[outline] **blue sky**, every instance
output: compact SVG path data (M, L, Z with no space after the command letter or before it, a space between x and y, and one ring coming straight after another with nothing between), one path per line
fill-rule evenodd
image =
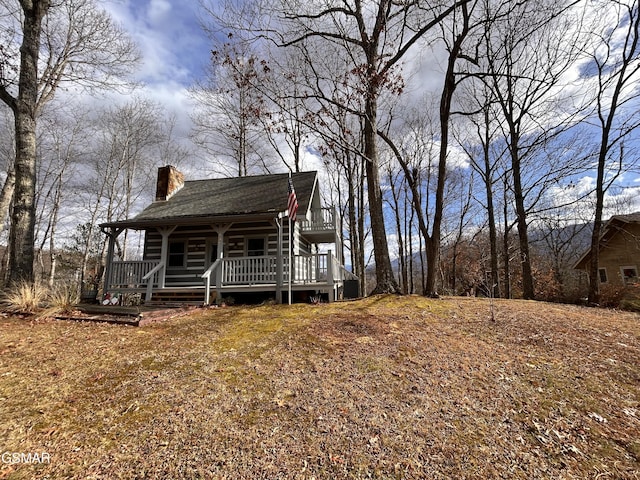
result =
M137 77L151 87L160 85L187 86L201 75L209 59L209 42L198 22L199 2L191 1L163 0L110 0L103 5L132 37L140 48L143 58L143 63Z
M200 7L198 0L105 0L103 5L131 36L140 48L143 61L135 78L145 83L144 95L164 105L170 113L175 113L178 118L179 128L185 135L190 127L189 113L191 109L187 90L197 79L201 78L209 61L210 43L199 23ZM440 75L431 55L431 61L425 63L429 72L417 72L423 89L426 83L435 91L439 90ZM625 184L636 187L640 184L640 180L637 175L626 175ZM587 174L578 184L588 186L593 178Z
M188 88L203 75L210 58L210 43L199 23L199 2L192 0L106 0L101 4L131 37L139 48L143 60L134 78L144 85L139 94L165 107L167 114L175 116L177 120L177 135L188 136L191 126L191 100L188 94Z

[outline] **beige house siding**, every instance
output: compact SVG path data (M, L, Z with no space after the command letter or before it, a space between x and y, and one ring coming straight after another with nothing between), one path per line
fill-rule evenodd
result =
M614 286L622 286L626 283L623 279L623 268L631 269L635 269L636 275L640 270L640 224L627 224L600 247L600 269L605 269L606 273L606 284Z

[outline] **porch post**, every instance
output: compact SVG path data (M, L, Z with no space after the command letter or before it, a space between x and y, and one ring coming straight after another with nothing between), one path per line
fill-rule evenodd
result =
M217 224L213 226L213 227L217 234L217 249L218 259L222 259L224 256L223 248L224 250L224 235L230 228L233 224ZM222 261L220 265L216 270L216 299L219 304L222 298L222 280L223 266ZM207 291L207 297L209 294Z
M288 212L288 255L289 259L288 266L288 304L291 305L292 303L292 287L293 267L294 263L293 248L293 239L294 235L292 229L292 222L291 217ZM295 223L293 227L295 229Z
M281 212L275 219L277 230L276 268L276 303L281 305L282 301L283 270L283 265L282 244L283 240L282 223L282 218L283 214Z
M330 303L335 301L335 290L333 268L333 258L332 251L328 249L327 256L327 281L329 285L328 300Z
M109 290L111 285L112 265L115 248L115 242L120 233L124 232L124 228L119 228L111 227L109 231L101 230L106 234L108 238L108 242L107 259L105 269L103 288L103 295Z

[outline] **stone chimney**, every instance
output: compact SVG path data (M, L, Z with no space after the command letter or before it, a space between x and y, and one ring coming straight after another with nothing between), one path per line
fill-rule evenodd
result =
M163 167L159 167L158 170L156 194L156 201L166 201L183 187L184 183L184 175L174 167L169 165Z

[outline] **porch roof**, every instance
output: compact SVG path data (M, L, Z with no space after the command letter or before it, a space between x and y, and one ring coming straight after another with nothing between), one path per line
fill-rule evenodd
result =
M198 224L212 221L219 222L270 216L286 210L288 193L288 173L267 175L188 181L184 181L184 187L167 200L154 202L137 215L131 219L101 224L100 227L112 227L137 228L149 226L173 224ZM317 176L317 171L292 173L292 179L299 205L298 211L303 214L307 212L311 203Z

